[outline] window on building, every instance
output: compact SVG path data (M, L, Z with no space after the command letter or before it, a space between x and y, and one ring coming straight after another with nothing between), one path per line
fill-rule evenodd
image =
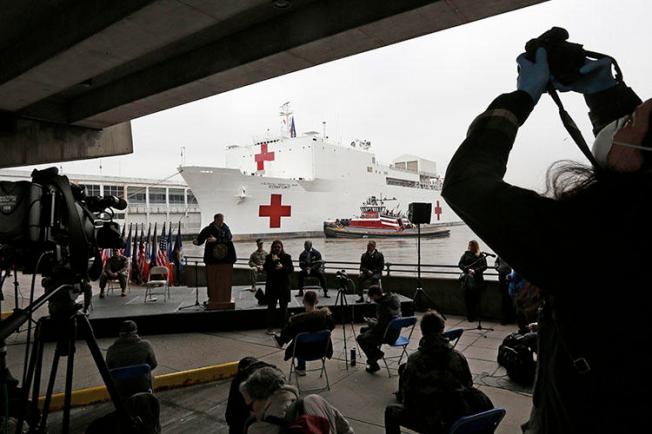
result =
M130 204L146 204L146 194L145 187L127 186L127 202Z
M170 188L168 191L169 199L169 203L172 204L184 204L184 198L185 194L184 193L184 189L180 188Z
M100 194L100 185L90 184L83 184L81 185L85 188L86 196L99 196Z
M161 187L149 187L149 204L166 204L166 189Z
M120 198L124 198L124 189L122 186L104 185L104 196L114 195Z
M188 189L187 192L187 198L188 204L197 204L198 202L196 198L190 189Z

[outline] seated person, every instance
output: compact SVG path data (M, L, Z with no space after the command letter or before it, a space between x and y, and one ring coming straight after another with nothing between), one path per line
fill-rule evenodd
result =
M419 344L418 350L409 356L407 363L400 373L398 398L402 405L388 405L385 412L385 428L387 434L399 434L401 425L421 433L435 434L447 433L453 422L463 416L487 410L493 407L489 398L473 386L472 375L465 357L451 347L449 341L443 334L445 322L442 316L434 310L423 314L420 325L423 336Z
M121 296L126 296L126 291L128 268L129 263L128 258L123 256L120 249L113 249L113 253L112 257L108 259L104 267L104 269L99 279L100 291L99 297L104 299L105 288L108 280L118 279L121 289Z
M245 434L279 434L285 431L285 421L292 421L302 414L316 416L314 422L318 427L323 423L330 434L353 434L354 432L348 422L339 411L319 395L312 394L300 399L297 389L293 386L285 384L285 379L283 375L277 368L263 367L254 372L249 378L240 385L240 390L247 406L250 410L253 419L245 429Z
M265 280L265 275L263 267L267 253L263 248L263 242L261 238L256 240L257 249L250 256L248 264L250 268L250 272L251 292L256 292L256 282L260 280Z
M151 344L147 341L141 339L137 332L137 326L135 322L131 320L126 320L121 323L118 339L108 348L106 356L106 363L109 369L123 368L130 366L145 364L149 365L151 371L157 367L157 361ZM116 381L116 385L121 396L126 397L132 396L135 393L148 391L152 386L152 380L151 375L144 380L138 380Z
M386 343L394 343L399 336L400 330L397 330L386 337L384 336L388 325L392 320L401 316L401 310L400 301L397 295L390 293L384 293L382 289L377 284L369 288L368 293L369 297L377 304L376 309L376 318L372 319L368 319L368 327L361 327L361 334L356 338L361 350L365 353L367 360L366 372L373 373L379 370L378 360L382 358L384 354L380 349L381 344Z
M294 339L299 333L308 332L316 332L324 330L333 330L335 326L330 310L327 308L317 308L318 301L317 294L313 291L307 290L304 295L303 302L306 312L290 317L288 324L283 329L280 336L273 335L280 348L286 343L291 342L286 349L285 354L285 360L292 358L294 347ZM300 358L300 354L297 351L297 358L298 360L296 370L297 375L305 376L306 362ZM308 344L302 349L308 352L321 352L324 348L311 348ZM332 357L333 351L331 342L327 354L328 358Z
M239 361L237 373L231 382L225 413L225 419L229 427L229 434L242 434L247 421L250 417L250 413L239 389L240 384L245 381L257 370L264 367L270 367L275 368L275 366L252 357L245 357Z
M306 240L304 244L304 250L299 257L299 265L300 269L298 279L299 292L298 296L303 296L303 289L305 277L310 276L316 277L319 281L323 291L324 291L324 297L328 298L326 282L323 270L323 263L321 253L312 247L312 241Z
M148 341L141 339L137 332L137 326L135 322L131 320L126 320L120 325L119 336L116 340L109 348L106 355L106 362L109 369L117 368L141 364L148 364L153 371L157 366L157 362L154 351L151 345Z
M367 251L361 256L360 267L360 271L358 281L358 292L359 298L355 301L358 303L364 303L364 289L373 285L379 285L379 284L384 266L384 259L383 254L376 249L376 242L373 240L369 240L367 247Z

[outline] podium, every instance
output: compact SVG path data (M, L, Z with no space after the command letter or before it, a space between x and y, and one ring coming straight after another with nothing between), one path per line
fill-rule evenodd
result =
M235 308L235 304L231 297L233 269L233 264L229 263L225 264L206 264L208 295L207 310L229 310Z

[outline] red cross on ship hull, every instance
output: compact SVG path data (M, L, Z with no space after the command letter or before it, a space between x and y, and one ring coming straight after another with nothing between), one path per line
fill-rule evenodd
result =
M287 205L282 205L282 194L272 194L270 200L270 205L259 205L259 217L269 217L269 228L281 228L281 217L291 217L291 206Z
M275 157L275 152L268 152L268 146L265 142L261 146L261 153L253 155L257 164L257 170L260 171L265 170L264 165L265 161L274 161Z

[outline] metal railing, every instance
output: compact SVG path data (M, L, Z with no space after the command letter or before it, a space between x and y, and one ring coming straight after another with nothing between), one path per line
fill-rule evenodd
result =
M461 271L457 265L445 264L425 264L421 263L421 272L422 276L445 276L450 277L459 275ZM418 264L385 262L384 267L384 276L401 275L416 275ZM324 262L324 271L333 273L339 270L344 270L351 275L359 271L359 262L345 261L333 261L329 260ZM184 256L185 265L203 264L203 256ZM248 268L248 258L237 258L234 266L241 268ZM483 276L498 276L498 273L489 267ZM293 266L298 267L299 263L298 259L293 259Z

